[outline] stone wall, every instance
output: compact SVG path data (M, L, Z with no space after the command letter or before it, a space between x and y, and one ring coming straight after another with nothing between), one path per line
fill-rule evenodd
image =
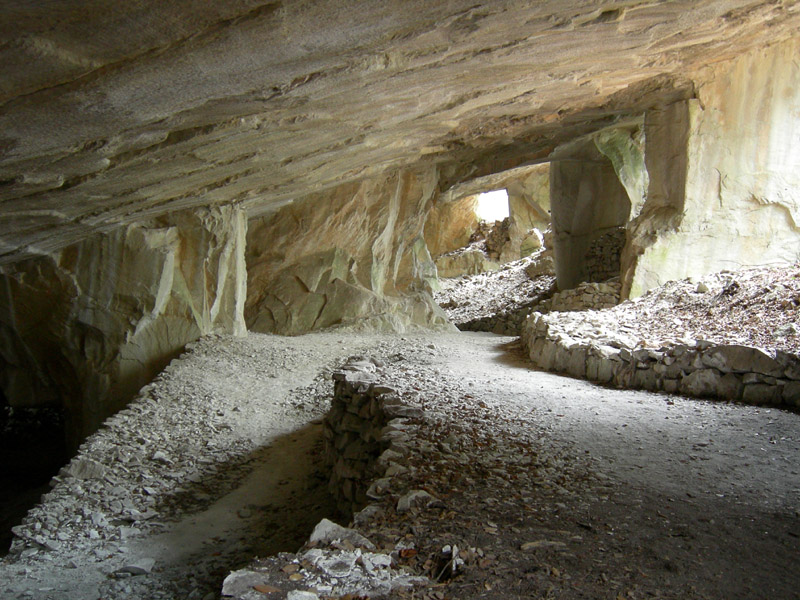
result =
M711 64L694 75L698 98L649 110L646 119L646 158L650 181L647 199L640 216L631 224L630 246L623 257L624 295L634 297L665 282L727 269L733 270L749 266L787 264L800 260L800 66L795 58L800 54L800 40L796 39L742 55L735 60Z
M245 315L248 327L254 331L292 335L334 326L401 332L414 327L451 328L444 315L428 294L437 284L436 269L422 235L424 224L436 189L437 173L435 168L394 171L381 177L342 186L289 203L276 213L250 219L247 240L247 300Z
M324 422L325 452L326 462L331 470L330 491L336 499L339 510L349 515L359 512L388 484L386 480L398 467L391 462L409 453L403 444L408 418L419 418L422 414L418 408L405 405L393 389L380 384L375 376L376 364L366 359L350 362L334 375L335 387L331 408Z
M242 211L229 207L176 213L158 221L118 228L110 233L97 235L55 253L5 266L0 270L0 384L10 405L24 407L45 405L66 407L67 431L71 447L97 428L104 419L121 408L190 341L211 332L245 333L243 311L246 280L244 258L246 220Z
M543 301L535 307L538 312L572 312L588 310L600 310L616 306L620 301L620 293L621 285L618 281L607 281L602 283L586 282L581 284L575 288L555 293L551 298Z
M800 357L780 351L772 354L758 348L738 345L724 345L703 341L695 341L656 348L633 347L623 335L591 329L583 323L560 321L559 315L534 313L523 326L522 342L532 362L540 368L619 387L657 391L756 404L770 404L800 407Z
M380 549L362 533L366 526L383 518L389 510L398 515L411 510L419 511L442 506L440 501L424 490L406 490L401 479L411 468L405 464L420 443L413 422L423 416L421 409L403 401L397 391L380 383L380 361L361 357L352 359L333 375L335 383L331 409L324 422L325 456L331 471L330 488L342 513L353 516L351 527L343 527L325 518L314 529L305 545L295 554L284 553L255 560L251 565L230 573L224 580L221 596L238 600L248 600L260 593L279 594L289 600L317 600L321 598L379 598L415 595L414 588L432 584L427 577L414 575L407 566L401 566L398 553L403 547L401 539L394 550L387 549L384 543ZM286 573L301 573L302 577L292 580Z
M624 227L619 227L591 241L584 258L588 282L602 282L619 276L621 265L620 261L621 253L626 241L626 231Z

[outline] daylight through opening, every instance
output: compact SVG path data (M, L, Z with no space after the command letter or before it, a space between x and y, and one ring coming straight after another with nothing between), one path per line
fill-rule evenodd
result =
M476 214L478 218L486 222L491 223L497 221L501 221L509 216L509 203L507 189L501 189L482 193L479 195L476 210Z

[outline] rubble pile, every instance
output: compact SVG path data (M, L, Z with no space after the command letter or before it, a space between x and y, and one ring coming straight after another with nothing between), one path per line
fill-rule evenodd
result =
M440 280L441 290L434 294L434 299L445 311L449 319L462 331L486 331L506 335L518 335L521 325L537 304L551 296L555 290L555 277L550 273L531 279L525 271L539 264L540 259L545 261L549 260L543 251L525 258L505 264L497 271Z

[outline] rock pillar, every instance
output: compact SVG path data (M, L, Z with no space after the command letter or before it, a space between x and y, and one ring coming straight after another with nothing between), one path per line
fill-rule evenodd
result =
M695 75L698 98L649 111L646 120L646 153L650 182L646 203L631 230L631 245L624 254L624 294L634 297L669 280L758 265L775 265L800 261L800 64L796 61L800 50L800 40L796 39L745 54L732 61L714 64Z

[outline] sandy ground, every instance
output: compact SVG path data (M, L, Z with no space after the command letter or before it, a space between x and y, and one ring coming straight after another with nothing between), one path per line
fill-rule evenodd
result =
M296 549L319 518L332 514L319 464L319 418L326 412L330 369L356 353L386 358L385 377L416 396L430 417L432 441L448 439L462 463L451 463L448 455L419 466L415 475L444 499L448 511L420 517L417 523L388 523L375 537L416 536L421 558L446 542L481 548L484 558L435 591L439 598L800 598L800 417L792 412L606 388L530 369L513 338L463 333L392 336L317 334L288 338L253 334L241 339L223 337L204 340L146 389L142 398L85 444L84 455L107 467L100 478L65 478L29 516L20 532L32 541L0 562L0 590L5 598L66 599L167 598L216 599L223 576L255 555ZM408 566L424 571L423 561Z

